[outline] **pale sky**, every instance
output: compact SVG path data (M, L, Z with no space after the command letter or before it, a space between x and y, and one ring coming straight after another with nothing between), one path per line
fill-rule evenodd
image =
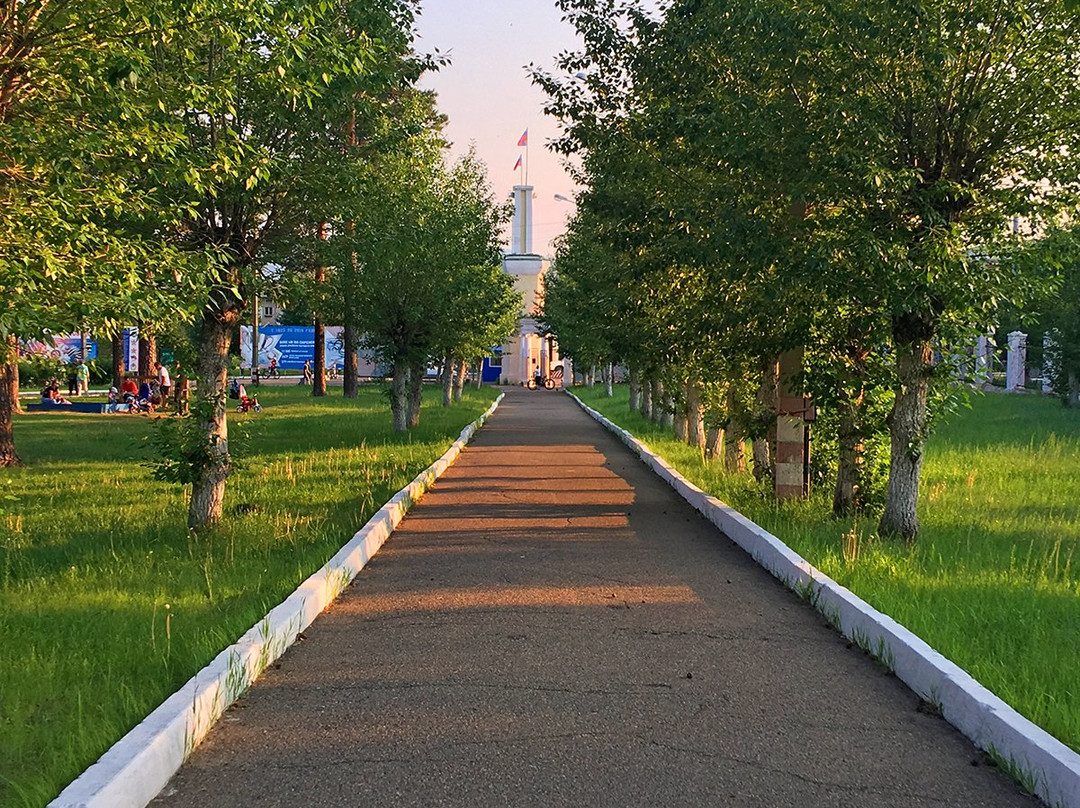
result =
M479 157L487 164L490 182L498 200L508 198L521 173L512 169L523 149L516 146L524 130L529 129L528 182L535 187L533 251L548 257L552 252L551 241L562 232L573 205L553 199L556 193L572 198L575 188L563 169L560 157L547 150L546 143L559 132L555 121L541 112L547 97L532 84L523 66L533 63L550 70L554 68L554 57L559 51L576 48L575 34L551 0L424 0L418 24L418 52L449 52L452 64L422 80L421 86L438 92L438 109L450 119L445 135L452 141L454 157L475 143Z

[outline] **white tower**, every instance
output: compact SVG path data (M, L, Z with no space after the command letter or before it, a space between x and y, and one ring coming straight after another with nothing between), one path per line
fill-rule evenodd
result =
M549 263L533 252L532 235L532 219L533 185L518 185L513 187L514 211L511 230L511 250L504 256L503 268L514 280L516 290L522 295L523 315L519 322L519 331L503 349L501 378L505 382L517 384L532 378L537 371L546 377L550 372L555 356L549 356L536 317L542 304L544 275Z
M518 255L525 255L532 254L532 209L533 187L529 185L518 185L513 187L514 199L514 211L512 224L511 245L511 254Z

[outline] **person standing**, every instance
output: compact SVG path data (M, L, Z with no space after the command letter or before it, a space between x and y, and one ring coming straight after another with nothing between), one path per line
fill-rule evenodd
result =
M188 408L189 388L189 382L187 377L183 372L179 360L174 363L173 374L175 378L174 410L177 415L187 415Z
M159 361L155 363L155 369L160 390L161 401L163 406L167 406L168 399L172 384L168 368Z
M313 382L313 376L311 364L311 360L305 360L303 368L302 384L310 386Z
M77 395L84 395L88 394L89 375L90 375L89 369L84 359L81 359L76 367L77 389Z

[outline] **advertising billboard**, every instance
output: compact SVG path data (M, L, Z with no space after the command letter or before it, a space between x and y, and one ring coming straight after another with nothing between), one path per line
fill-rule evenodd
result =
M266 325L259 328L258 363L261 368L268 368L272 359L276 359L278 368L301 370L305 361L314 359L314 326L282 326ZM325 326L324 362L328 370L336 368L340 371L344 368L344 329L340 326ZM241 326L240 354L242 367L250 368L252 349L252 326ZM359 351L359 376L378 376L377 369L368 352Z
M41 339L20 340L20 354L26 357L34 357L51 359L66 365L79 362L81 351L81 336L78 332L67 334L51 334ZM88 340L86 361L97 359L98 344L93 340Z

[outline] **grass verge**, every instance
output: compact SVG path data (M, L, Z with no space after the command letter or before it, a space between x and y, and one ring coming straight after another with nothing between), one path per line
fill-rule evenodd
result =
M860 520L835 520L830 515L831 491L817 490L808 501L777 504L748 475L726 474L717 460L710 464L667 432L629 410L627 389L617 389L615 398L607 398L601 388L577 389L582 400L640 438L700 488L718 497L777 536L821 570L923 638L1025 716L1080 752L1080 667L1077 663L1080 607L1080 413L1063 409L1057 401L1034 396L985 395L941 425L926 447L919 507L921 534L914 547L876 537L876 514L867 514Z
M199 539L186 531L186 491L151 479L146 467L151 420L143 416L42 413L18 418L14 429L25 466L0 473L0 805L41 807L143 717L320 567L386 500L444 452L463 427L490 406L498 391L470 389L462 403L444 410L437 401L442 391L427 390L421 426L404 436L392 432L386 399L378 388L365 388L354 402L337 396L312 400L307 387L265 387L258 393L265 410L259 415L230 415L230 434L238 444L242 466L228 482L224 526Z

